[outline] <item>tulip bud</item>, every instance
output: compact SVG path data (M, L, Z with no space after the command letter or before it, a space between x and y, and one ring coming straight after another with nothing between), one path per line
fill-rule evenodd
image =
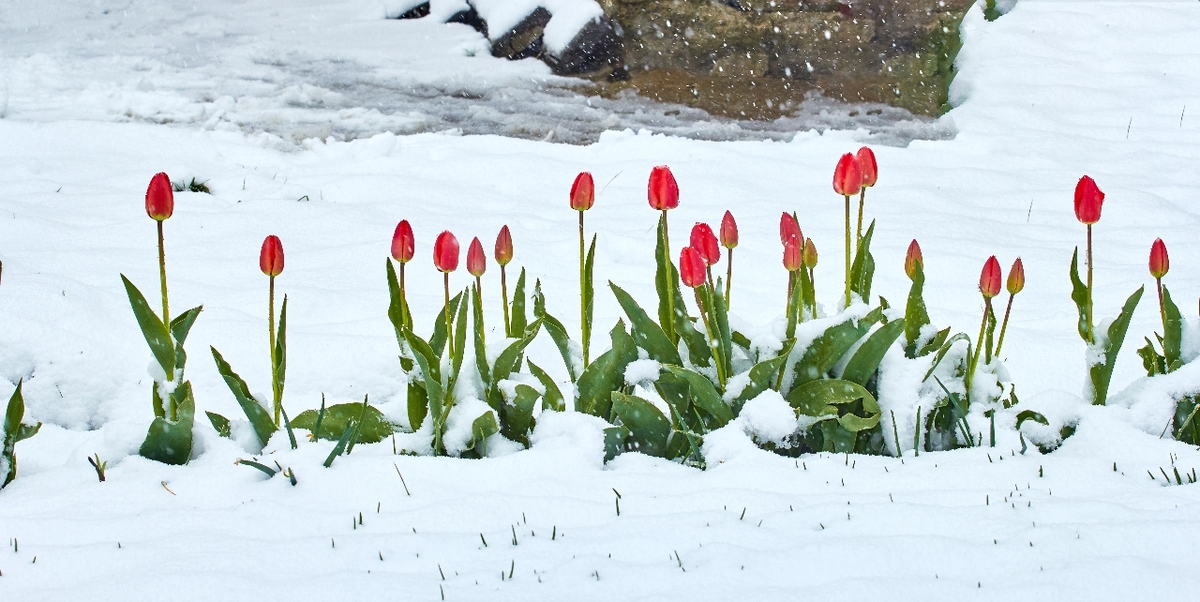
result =
M1094 180L1090 177L1085 175L1078 181L1074 195L1074 207L1077 218L1082 223L1090 225L1098 222L1101 216L1101 210L1105 195L1097 186Z
M576 178L571 188L570 195L570 207L581 212L590 209L594 203L594 183L592 175L588 172L581 172Z
M991 256L985 263L980 275L979 289L985 298L992 298L999 294L1001 283L1001 268L995 256Z
M864 146L859 149L856 156L857 161L862 178L862 186L867 187L873 186L877 180L877 165L875 156L872 150L868 147Z
M805 241L802 254L803 258L804 266L809 269L815 268L818 261L818 257L817 250L811 237Z
M433 252L435 268L444 273L452 272L456 270L458 266L459 254L459 244L455 236L450 231L443 231L435 240Z
M486 260L481 242L476 236L470 244L467 254L466 263L468 272L473 276L478 278L484 274L486 270Z
M835 169L833 180L833 188L837 194L847 196L856 194L861 190L863 179L855 154L845 153L840 159Z
M1013 263L1007 281L1007 290L1010 295L1015 295L1023 290L1025 282L1025 278L1022 259L1018 257Z
M391 248L392 257L396 260L402 263L406 263L412 259L414 254L414 236L411 226L407 220L401 220L397 226L394 232Z
M260 268L263 273L271 277L279 275L284 270L284 253L280 239L274 235L269 235L264 240L260 252Z
M648 198L650 206L657 210L667 210L676 208L679 203L679 193L677 183L668 166L657 166L652 169L649 180L648 189Z
M498 265L505 266L510 262L513 256L513 244L510 231L506 224L501 229L496 239L494 256Z
M712 265L716 263L720 260L720 247L716 237L709 226L704 223L696 223L691 231L690 242L690 246L697 251L707 265Z
M916 270L920 266L923 270L923 261L922 252L918 243L914 238L910 244L907 251L904 268L907 275L910 279L915 279Z
M152 177L146 193L145 201L147 214L157 221L163 221L171 217L173 213L174 202L172 185L167 174L160 172Z
M706 280L706 274L705 261L700 252L691 247L686 247L681 251L680 260L680 274L682 282L687 286L693 288L703 285Z
M721 245L728 249L734 249L738 244L738 231L736 222L731 212L727 210L724 215L721 223L720 232L720 241Z
M783 212L780 219L779 231L781 243L786 244L789 239L796 238L803 242L804 238L801 229L795 217L791 213Z
M803 262L802 253L802 246L797 237L792 237L784 244L783 265L789 271L798 271Z
M1160 237L1153 242L1149 259L1149 271L1154 278L1159 279L1166 275L1169 269L1169 260L1167 250Z

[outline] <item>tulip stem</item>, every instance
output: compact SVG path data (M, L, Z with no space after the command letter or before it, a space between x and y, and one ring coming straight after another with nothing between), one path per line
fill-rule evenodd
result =
M405 268L406 262L400 262L399 278L400 300L401 324L404 325L408 324L405 281Z
M849 307L851 303L851 252L850 209L850 195L844 195L845 201L845 307Z
M1092 241L1092 225L1088 223L1087 228L1087 296L1088 300L1086 321L1089 343L1094 345L1095 339L1093 320L1093 264Z
M169 333L170 331L170 322L168 304L168 294L165 265L165 249L163 231L163 220L156 220L157 229L158 254L163 312L162 320ZM166 378L168 382L172 382L175 374L166 374Z
M582 366L586 368L589 362L590 332L590 325L587 319L587 299L585 298L587 287L586 279L585 246L584 211L578 211L579 223L578 229L579 237L579 263L580 285L581 317L582 361Z
M995 351L993 355L998 358L1004 341L1007 326L1013 302L1014 295L1010 294L1008 299L1005 313Z
M693 289L700 316L708 335L710 347L719 382L723 389L726 382L725 370L720 357L717 337L711 321L709 312L706 312L704 303L702 302L701 289L708 285L702 285ZM708 288L707 292L716 295L714 290Z
M506 281L506 266L501 264L500 269L502 293L502 302L504 323L506 335L510 338L514 336L511 329L510 317Z
M269 346L272 374L274 374L277 359L276 355L276 340L275 317L274 307L275 289L275 276L269 276L269 312L268 316L269 330ZM276 426L279 426L280 416L280 410L279 399L275 399L274 410L274 421Z
M663 241L665 293L667 305L669 322L663 325L663 329L671 340L673 344L677 342L677 338L675 334L674 321L676 319L674 303L674 298L671 275L672 267L669 240L669 235L667 217L667 209L662 209L663 231Z
M450 309L449 282L449 272L443 272L444 280L444 296L445 300L444 315L446 326L446 339L450 358L454 358L454 338L452 330L452 325Z
M727 312L730 308L731 284L732 276L733 248L728 248L727 269L727 276L725 284L725 301Z
M1156 279L1156 286L1160 311L1160 317L1162 321L1164 330L1164 337L1166 336L1167 328L1167 321L1165 313L1165 308L1163 294L1163 287L1161 281L1161 276Z
M857 254L858 245L860 245L862 240L862 229L865 198L865 192L867 187L863 186L860 190L860 195L857 219L856 244L856 252Z
M983 347L984 340L988 318L991 308L990 298L984 296L985 306L983 314L979 336L976 344L974 353L971 358L968 369L968 372L965 381L968 400L970 397L971 383L978 364L980 353Z
M814 268L808 268L809 278L811 284L813 296L812 294L811 314L813 319L817 319L817 314L815 290L815 277Z

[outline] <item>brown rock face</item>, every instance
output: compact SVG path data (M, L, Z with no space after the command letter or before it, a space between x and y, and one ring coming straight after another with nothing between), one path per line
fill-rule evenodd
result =
M787 0L599 0L623 41L625 66L632 78L625 84L645 95L681 102L727 116L766 118L783 114L811 89L848 102L877 102L903 107L917 114L936 115L947 110L946 93L953 74L953 60L959 47L959 23L974 0L871 0L848 3Z

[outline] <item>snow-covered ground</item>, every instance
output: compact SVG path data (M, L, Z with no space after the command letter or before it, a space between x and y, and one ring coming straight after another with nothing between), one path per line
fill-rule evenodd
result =
M167 467L135 456L149 420L150 361L117 275L123 273L149 293L157 277L153 226L141 199L151 174L206 181L214 194L180 193L165 232L173 308L206 306L188 341L198 409L241 415L204 349L216 345L257 392L267 391L266 281L255 261L264 235L279 234L288 256L277 286L290 297L287 405L293 411L371 396L372 403L402 422L404 393L387 306L384 261L397 220L411 220L419 243L408 286L417 324L431 324L440 305L440 277L428 262L433 237L444 228L489 244L503 223L513 229L517 264L542 281L550 311L576 330L575 214L566 205L574 174L590 169L602 191L586 223L599 234L596 280L612 280L651 304L654 212L645 205L645 181L652 165L670 164L682 189L675 228L733 211L741 227L732 311L762 333L777 327L785 296L776 234L779 212L793 209L822 251L816 291L831 310L840 288L842 204L828 184L838 155L856 149L869 131L801 131L788 141L715 142L609 130L590 146L431 131L432 98L450 89L491 96L489 103L464 105L458 121L540 130L556 113L522 111L556 93L577 109L587 98L540 88L557 82L539 62L493 60L480 35L463 26L383 19L386 3L350 1L164 3L0 0L0 376L0 399L23 377L29 417L46 423L39 435L18 445L19 477L0 494L0 599L146 599L168 590L177 599L388 596L406 599L688 599L849 597L1016 599L1185 599L1199 582L1200 488L1152 481L1146 471L1200 469L1198 450L1157 436L1169 417L1168 388L1200 387L1194 364L1160 384L1146 383L1135 350L1159 320L1150 294L1137 311L1113 378L1111 407L1083 407L1084 347L1076 333L1066 268L1085 231L1072 215L1071 192L1080 175L1091 174L1108 196L1096 233L1096 316L1112 317L1130 292L1145 283L1148 246L1162 236L1175 260L1166 281L1187 318L1194 321L1200 269L1194 182L1200 142L1200 4L1024 1L993 24L975 7L965 21L953 110L936 127L953 127L954 138L876 147L881 175L867 202L875 219L876 292L898 303L908 291L902 257L911 238L924 248L927 304L934 322L974 334L980 309L976 275L988 255L1024 259L1028 286L1017 298L1003 355L1025 408L1080 411L1079 431L1053 454L1024 453L1013 435L996 447L891 458L819 455L792 460L758 450L743 436L710 437L706 472L631 453L603 466L598 421L573 413L542 417L531 450L478 461L393 455L389 443L360 447L325 470L328 442L289 447L276 436L272 458L296 470L298 487L232 463L250 453L197 422L197 456L187 467ZM622 312L599 285L595 329L604 333ZM109 460L108 482L98 484L86 456ZM538 340L529 354L557 367L549 340ZM384 99L426 89L408 112ZM485 295L498 306L495 266L484 278Z

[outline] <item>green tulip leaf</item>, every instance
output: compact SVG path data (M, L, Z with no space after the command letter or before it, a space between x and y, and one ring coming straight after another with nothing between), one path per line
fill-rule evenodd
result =
M577 383L579 397L575 410L609 420L611 409L611 393L620 390L624 385L624 373L627 366L638 358L637 346L634 340L626 331L624 322L620 320L609 333L612 344L611 349L595 359L584 370Z
M377 408L369 405L365 406L360 402L349 402L326 407L318 431L317 421L319 413L313 410L305 410L290 422L293 429L302 429L313 433L320 439L336 441L342 439L347 429L360 424L355 442L368 443L376 443L384 440L393 434L394 428Z
M1108 329L1108 337L1103 350L1105 358L1103 362L1093 365L1089 369L1093 392L1093 405L1105 405L1112 373L1116 359L1122 345L1128 329L1132 315L1144 292L1144 287L1140 287L1127 300L1118 316L1110 325Z
M149 428L147 435L139 450L139 455L148 459L172 465L182 465L188 462L192 448L192 434L195 406L190 382L185 381L177 385L181 400L177 409L177 420L172 421L164 417L156 417Z
M214 429L222 437L227 438L231 438L231 424L229 420L222 415L209 411L204 411Z
M1078 248L1076 247L1072 257L1070 268L1070 277L1072 285L1071 297L1077 307L1078 313L1077 329L1082 339L1088 344L1092 344L1094 340L1092 334L1089 330L1087 317L1091 308L1087 286L1081 281L1078 270Z
M873 332L854 354L842 373L842 379L851 381L866 386L869 379L874 375L887 351L906 329L906 320L900 319L892 321Z
M614 391L612 395L613 412L620 420L622 425L631 432L626 442L626 451L638 451L650 456L665 457L671 432L671 423L658 408L644 399Z
M562 392L552 377L544 370L535 364L530 360L526 360L531 373L535 376L542 385L545 390L543 397L543 406L546 410L562 412L566 409Z
M681 365L682 361L677 349L666 332L659 325L654 323L645 312L628 293L610 281L609 285L630 321L632 335L637 345L648 353L650 358L665 364Z
M176 354L175 346L172 341L171 336L163 322L153 311L143 295L125 276L121 275L133 312L145 339L153 355L169 380L174 377Z
M923 297L923 288L925 280L922 262L916 262L906 306L905 317L905 349L906 357L913 359L919 356L917 345L921 330L930 323L928 312Z
M248 418L260 443L260 448L268 443L271 437L277 429L267 409L254 398L244 380L234 372L228 363L214 347L210 347L218 371Z

